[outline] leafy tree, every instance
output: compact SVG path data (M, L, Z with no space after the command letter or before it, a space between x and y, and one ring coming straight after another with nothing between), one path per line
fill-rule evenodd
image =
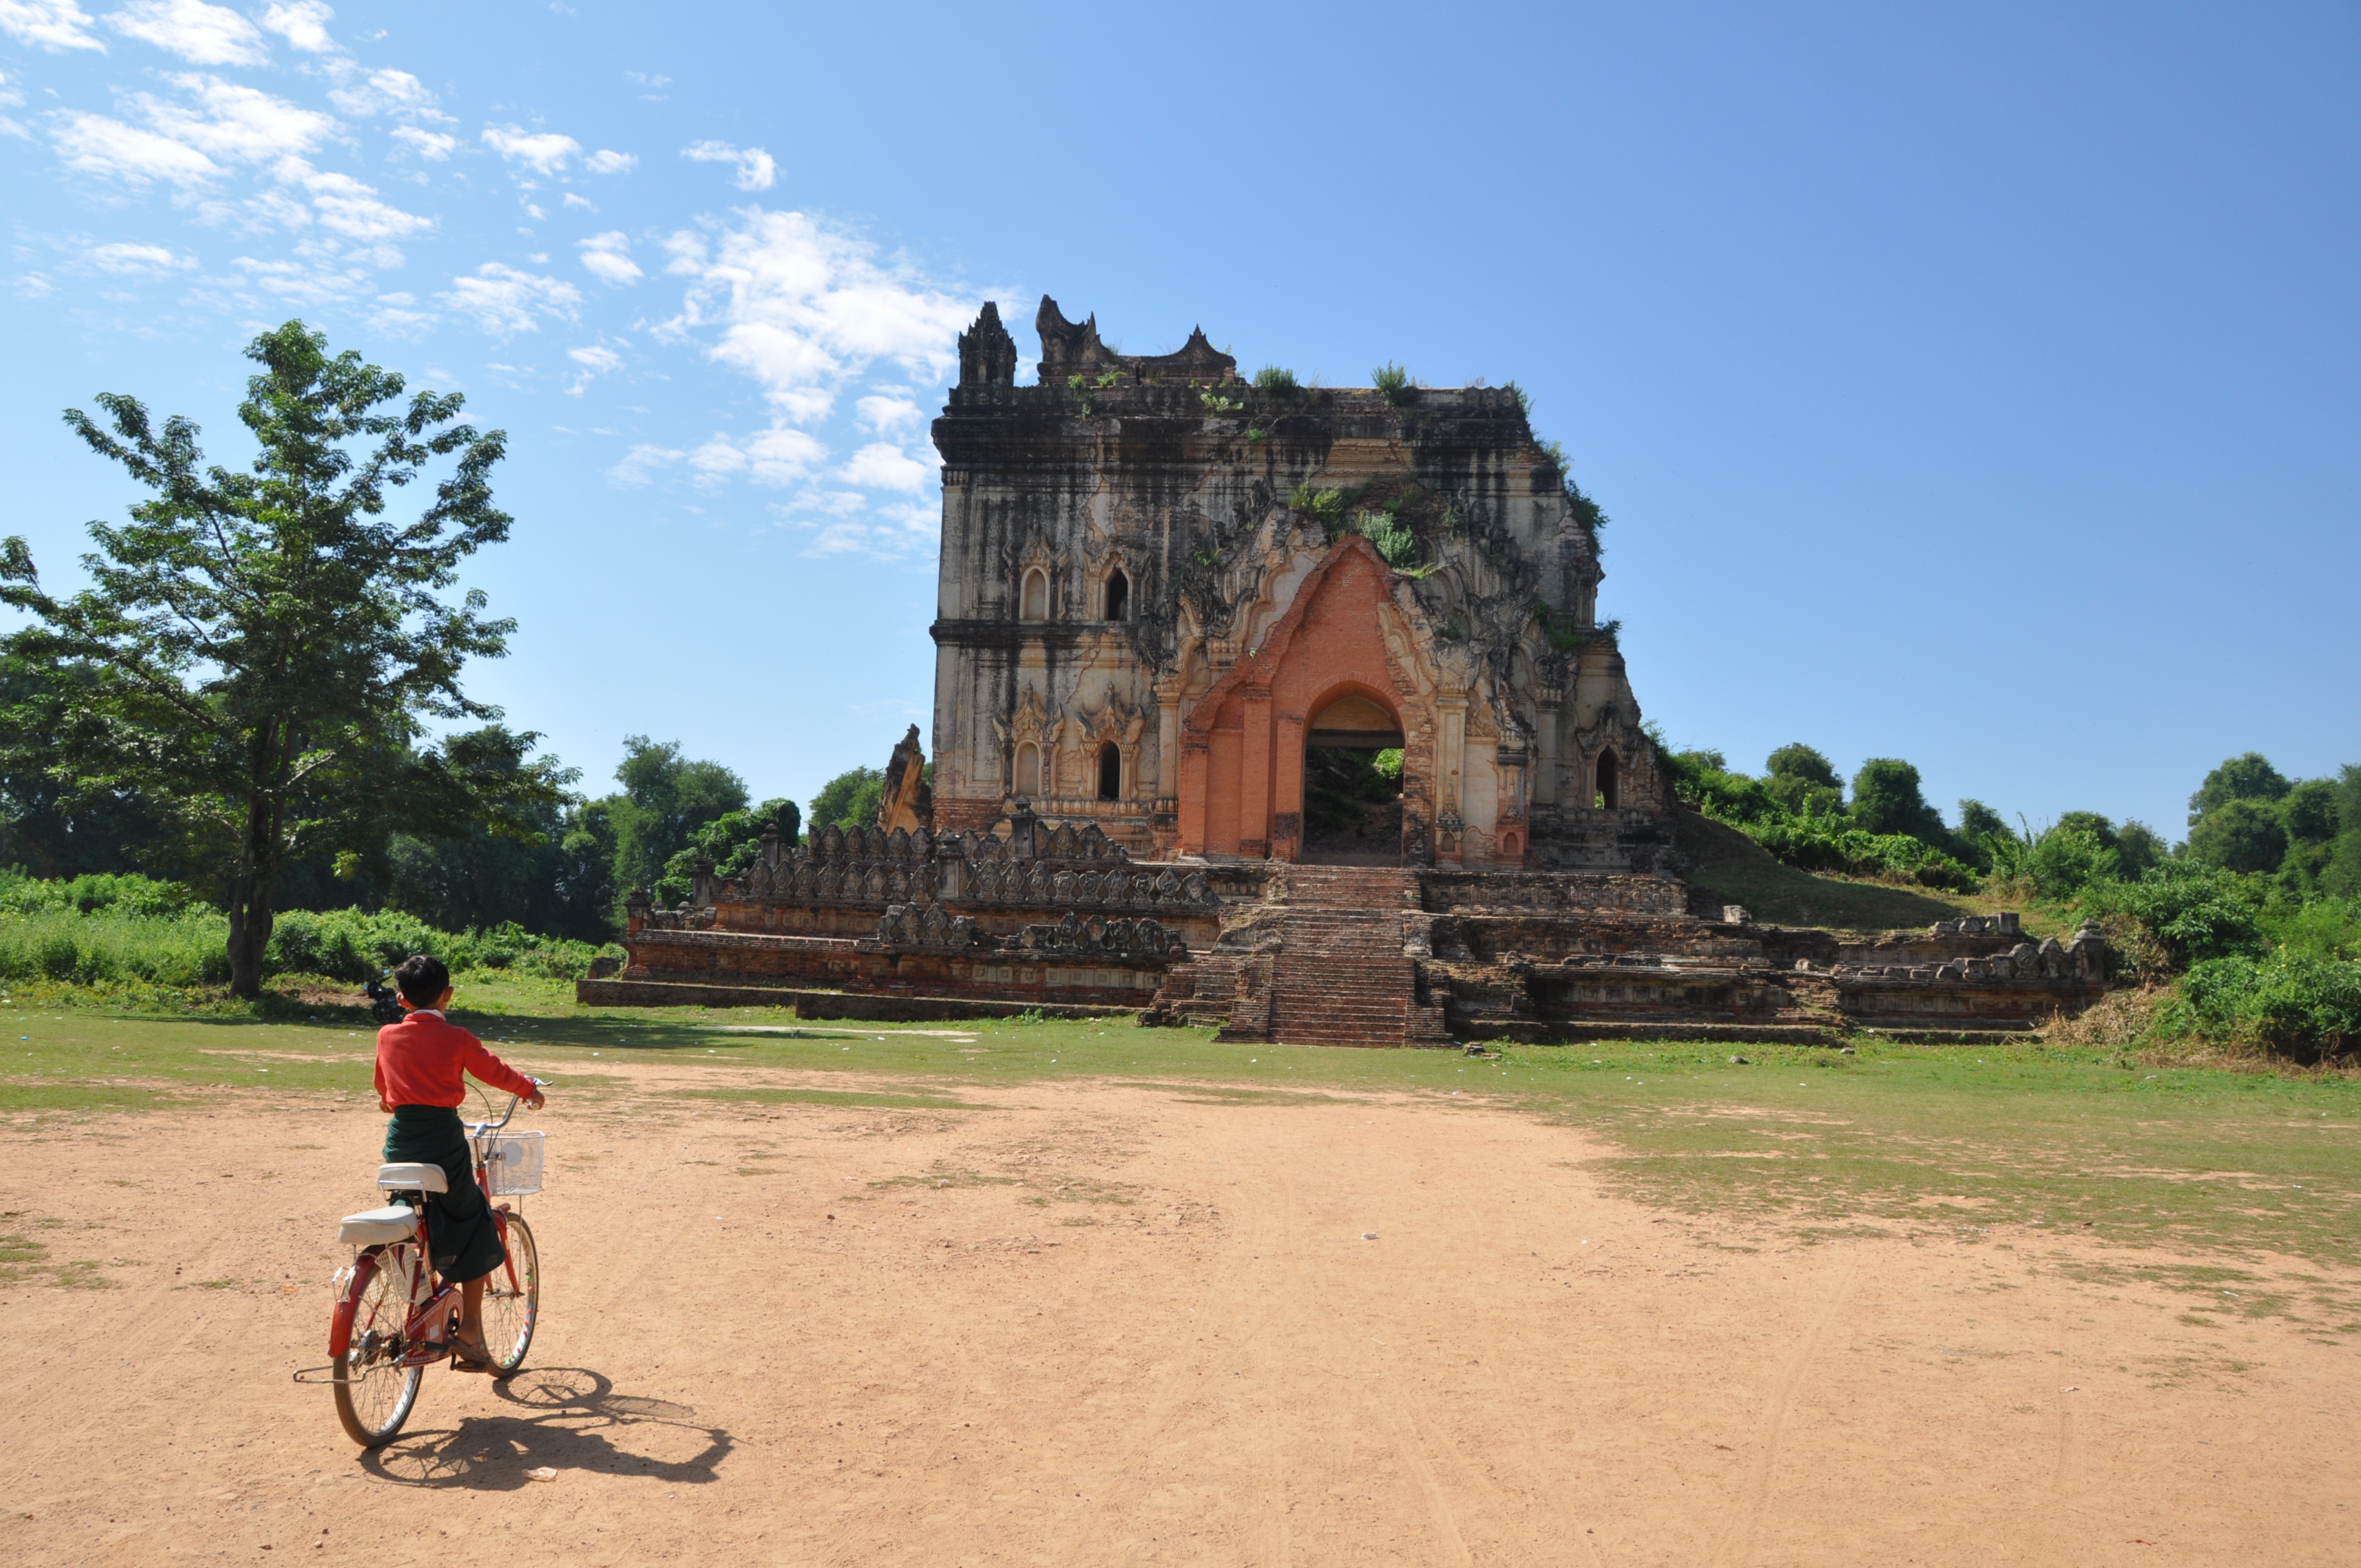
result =
M194 423L175 416L158 428L137 399L102 394L111 430L77 409L64 416L79 436L152 491L124 525L92 522L91 587L65 599L46 592L21 536L0 544L0 599L32 620L5 640L5 652L36 665L82 664L92 677L11 716L7 729L19 738L52 724L40 744L46 772L80 799L134 795L171 816L181 855L224 890L232 990L258 994L281 870L294 856L371 840L390 822L418 832L495 820L529 831L513 808L533 801L481 797L437 750L418 748L426 718L497 718L459 689L466 660L503 654L512 622L485 619L479 590L449 601L462 559L507 537L511 519L493 505L489 477L505 437L459 422L459 395L420 391L402 406L403 380L349 352L331 357L324 336L294 321L253 340L247 356L261 365L237 413L262 449L248 473L204 464ZM386 516L389 499L445 457L456 461L427 503L405 522Z
M2191 796L2189 824L2193 828L2203 817L2235 800L2275 802L2287 795L2292 785L2263 756L2253 751L2229 759L2208 773L2196 793Z
M416 916L430 927L456 933L512 924L532 931L579 936L604 934L575 928L566 906L566 885L560 864L567 806L565 792L580 775L552 758L531 759L536 738L493 726L445 740L445 753L454 770L494 793L513 793L531 799L526 832L498 832L484 824L472 825L458 835L433 839L409 833L391 835L381 854L382 906Z
M1843 808L1843 783L1828 758L1817 750L1802 743L1793 743L1773 751L1766 762L1766 789L1772 798L1790 812L1806 816L1832 814Z
M147 862L170 838L170 826L134 791L82 792L52 775L49 741L55 718L71 700L67 686L85 686L96 678L94 671L81 663L38 665L19 658L0 657L0 724L11 731L0 737L0 865L19 866L44 879L115 872Z
M2279 870L2287 856L2289 838L2273 803L2252 798L2231 798L2213 806L2194 820L2188 841L2189 854L2201 862L2235 872L2258 872Z
M2116 831L2117 874L2127 880L2138 880L2170 855L2170 847L2159 834L2144 823L2134 819L2125 821Z
M562 827L554 858L560 933L586 940L605 940L619 932L621 889L616 875L620 855L613 813L620 796L581 802L570 810Z
M2109 922L2135 967L2152 978L2180 972L2192 963L2221 957L2253 956L2265 947L2261 928L2264 903L2258 883L2190 858L2174 858L2156 865L2136 883L2101 880L2086 887L2081 902L2083 912Z
M829 827L873 826L884 786L884 771L872 767L856 767L839 774L826 784L813 799L810 822L815 830Z
M751 867L760 853L764 829L775 826L784 843L792 844L798 840L800 810L792 799L774 798L752 809L729 812L707 823L691 835L690 843L669 859L655 891L659 904L677 904L690 894L695 862L705 859L722 877L737 877Z
M1867 760L1854 776L1851 815L1862 830L1876 834L1905 834L1935 846L1947 846L1949 838L1938 812L1924 800L1918 771L1905 761L1881 758Z
M655 743L642 734L624 739L625 757L615 772L624 793L609 800L609 815L615 829L617 885L622 892L655 883L671 858L686 847L693 833L716 818L746 806L749 797L742 778L720 763L684 759L677 742Z
M1766 762L1766 773L1773 778L1795 777L1822 788L1842 790L1842 781L1827 756L1810 746L1798 742L1784 746L1772 752Z

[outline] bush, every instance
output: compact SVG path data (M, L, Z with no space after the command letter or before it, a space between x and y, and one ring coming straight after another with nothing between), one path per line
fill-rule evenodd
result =
M1415 400L1419 388L1416 382L1404 368L1389 361L1372 372L1372 383L1389 404L1397 408L1406 407Z
M2260 960L2241 957L2214 958L2197 964L2180 981L2180 1005L2163 1026L2224 1044L2255 1046L2306 1062L2338 1056L2361 1047L2361 963L2281 949Z
M126 915L104 909L90 915L57 906L24 914L14 910L0 914L0 981L47 980L69 983L136 982L181 987L225 983L228 977L225 917L204 909L167 916Z
M2087 884L2080 901L2080 912L2107 924L2114 941L2136 971L2150 977L2163 977L2212 959L2257 956L2263 948L2264 896L2257 882L2182 857L2158 864L2135 883L2101 879Z
M1293 397L1300 389L1296 377L1291 370L1275 366L1265 366L1254 375L1253 384L1258 390L1281 397Z

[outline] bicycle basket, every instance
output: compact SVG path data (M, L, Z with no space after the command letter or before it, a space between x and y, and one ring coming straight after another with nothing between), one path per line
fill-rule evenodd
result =
M537 1131L486 1133L476 1139L478 1156L486 1166L492 1196L517 1196L539 1193L543 1189L544 1168L544 1133Z

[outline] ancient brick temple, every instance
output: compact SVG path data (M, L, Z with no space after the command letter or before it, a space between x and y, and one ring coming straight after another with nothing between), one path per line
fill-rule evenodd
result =
M899 1017L1137 1007L1150 1020L1219 1023L1228 1037L1356 1044L1446 1043L1457 1035L1544 1039L1612 1032L1814 1038L1861 1025L1949 1031L2016 1027L2089 1002L2107 984L2107 950L2094 931L2035 946L2006 918L1883 938L1763 927L1681 880L1681 818L1641 718L1612 626L1598 623L1597 516L1531 429L1515 389L1334 389L1250 382L1198 332L1174 355L1126 356L1042 300L1037 379L1017 385L1018 346L990 303L960 342L961 377L932 432L945 466L931 787L915 731L895 749L877 826L778 842L730 877L705 867L679 909L631 899L624 973L582 982L586 1002L790 1002L807 1015Z
M933 432L945 463L934 737L937 826L982 828L1025 798L1042 815L1093 823L1136 853L1305 860L1307 746L1400 750L1399 839L1378 857L1396 864L1642 871L1655 866L1668 801L1613 639L1595 623L1599 554L1555 459L1534 438L1514 389L1256 388L1199 333L1168 356L1121 356L1043 300L1038 384L1016 385L1016 346L991 305L961 341L961 378Z

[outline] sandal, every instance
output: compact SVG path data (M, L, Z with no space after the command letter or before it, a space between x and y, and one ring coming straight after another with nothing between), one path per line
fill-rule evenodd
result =
M451 1370L463 1373L489 1374L498 1370L489 1347L479 1341L471 1343L455 1336L451 1343L449 1363Z

